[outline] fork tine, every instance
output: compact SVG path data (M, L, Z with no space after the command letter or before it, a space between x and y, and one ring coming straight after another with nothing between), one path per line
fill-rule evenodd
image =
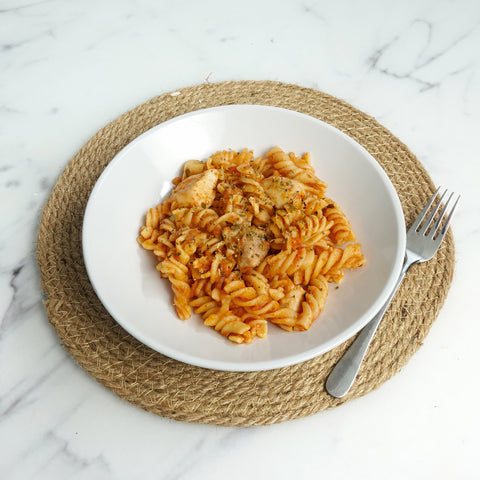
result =
M431 238L434 238L443 220L447 210L449 204L453 197L454 193L452 192L445 203L443 208L438 217L434 225L430 231L428 236ZM443 196L442 194L442 198L446 195L447 191L446 190ZM437 211L440 204L440 202L436 209Z
M460 196L459 194L448 216L444 226L443 227L440 233L442 234L440 235L445 235L445 234L447 231L451 222L453 215L455 211L460 198Z
M449 213L444 225L438 234L437 239L441 240L446 233L449 227L452 218L460 198L460 194L456 199ZM441 224L441 222L446 213L447 209L449 203L453 197L454 193L452 192L449 197L438 219L435 224L431 234L432 238L434 237Z
M420 213L410 228L410 230L415 231L416 231L419 226L433 203L440 189L440 187L439 187L432 196L425 207Z
M425 234L430 225L438 211L447 192L447 190L445 190L445 191L440 197L435 207L431 213L428 217L421 229L418 232L421 234Z

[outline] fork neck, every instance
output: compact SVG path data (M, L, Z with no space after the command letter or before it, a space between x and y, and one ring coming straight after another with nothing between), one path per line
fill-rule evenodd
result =
M407 249L405 255L405 257L403 265L397 281L397 286L401 283L406 274L412 265L416 264L420 261L420 257L411 251Z
M404 263L402 267L402 274L404 275L407 273L411 266L419 262L420 262L421 258L419 255L413 252L407 248L405 255Z

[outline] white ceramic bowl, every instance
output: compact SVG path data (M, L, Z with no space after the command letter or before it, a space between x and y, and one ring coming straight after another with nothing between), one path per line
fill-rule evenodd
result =
M359 331L379 309L392 289L401 267L405 248L405 226L401 206L395 190L384 171L367 151L348 136L331 126L311 117L293 111L272 107L253 105L231 105L196 111L165 122L141 135L118 154L103 172L92 192L86 208L83 227L83 253L89 277L98 296L106 308L121 326L143 343L163 354L183 362L207 368L236 371L252 371L283 367L310 359L335 347ZM267 339L257 339L250 345L234 345L209 327L204 326L200 317L194 314L188 321L179 321L172 305L172 296L169 282L159 277L152 254L142 248L135 242L146 211L166 197L171 189L171 180L180 174L183 163L190 158L203 160L218 150L250 148L259 156L275 145L298 154L310 152L317 175L328 184L327 195L338 202L349 217L368 264L359 270L347 271L339 289L331 288L324 311L308 331L288 333L270 324Z

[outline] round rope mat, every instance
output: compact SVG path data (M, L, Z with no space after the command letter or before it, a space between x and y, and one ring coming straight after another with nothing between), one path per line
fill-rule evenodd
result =
M340 400L329 396L324 389L325 378L353 339L310 361L276 370L240 373L209 370L187 365L164 356L143 345L121 328L108 314L96 296L86 274L82 256L81 233L84 210L91 190L105 167L121 149L143 132L168 119L198 109L229 104L259 104L276 106L298 111L320 119L342 130L366 148L382 166L395 186L403 206L406 222L408 226L435 190L429 175L408 148L372 118L340 100L315 90L271 81L244 81L200 85L161 95L122 115L95 134L71 160L58 180L44 209L39 228L37 254L43 287L47 297L45 305L49 319L66 349L79 365L98 381L122 398L150 412L182 421L231 426L265 425L310 415L366 394L396 374L420 347L445 300L452 278L454 266L454 245L451 231L433 260L416 266L410 270L377 332L355 384L347 396Z

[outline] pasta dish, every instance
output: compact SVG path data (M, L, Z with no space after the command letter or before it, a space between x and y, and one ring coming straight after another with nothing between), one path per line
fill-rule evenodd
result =
M174 304L179 319L187 320L193 311L202 317L204 323L235 343L251 343L255 337L265 338L269 322L289 332L308 330L324 308L330 283L338 284L344 276L345 270L360 267L366 263L350 223L340 206L333 200L326 197L327 184L316 176L308 153L298 156L275 147L263 156L255 157L253 151L218 151L204 161L192 160L185 162L182 176L174 179L172 192L163 202L147 211L138 241L144 249L151 251L158 261L156 269L171 283Z

